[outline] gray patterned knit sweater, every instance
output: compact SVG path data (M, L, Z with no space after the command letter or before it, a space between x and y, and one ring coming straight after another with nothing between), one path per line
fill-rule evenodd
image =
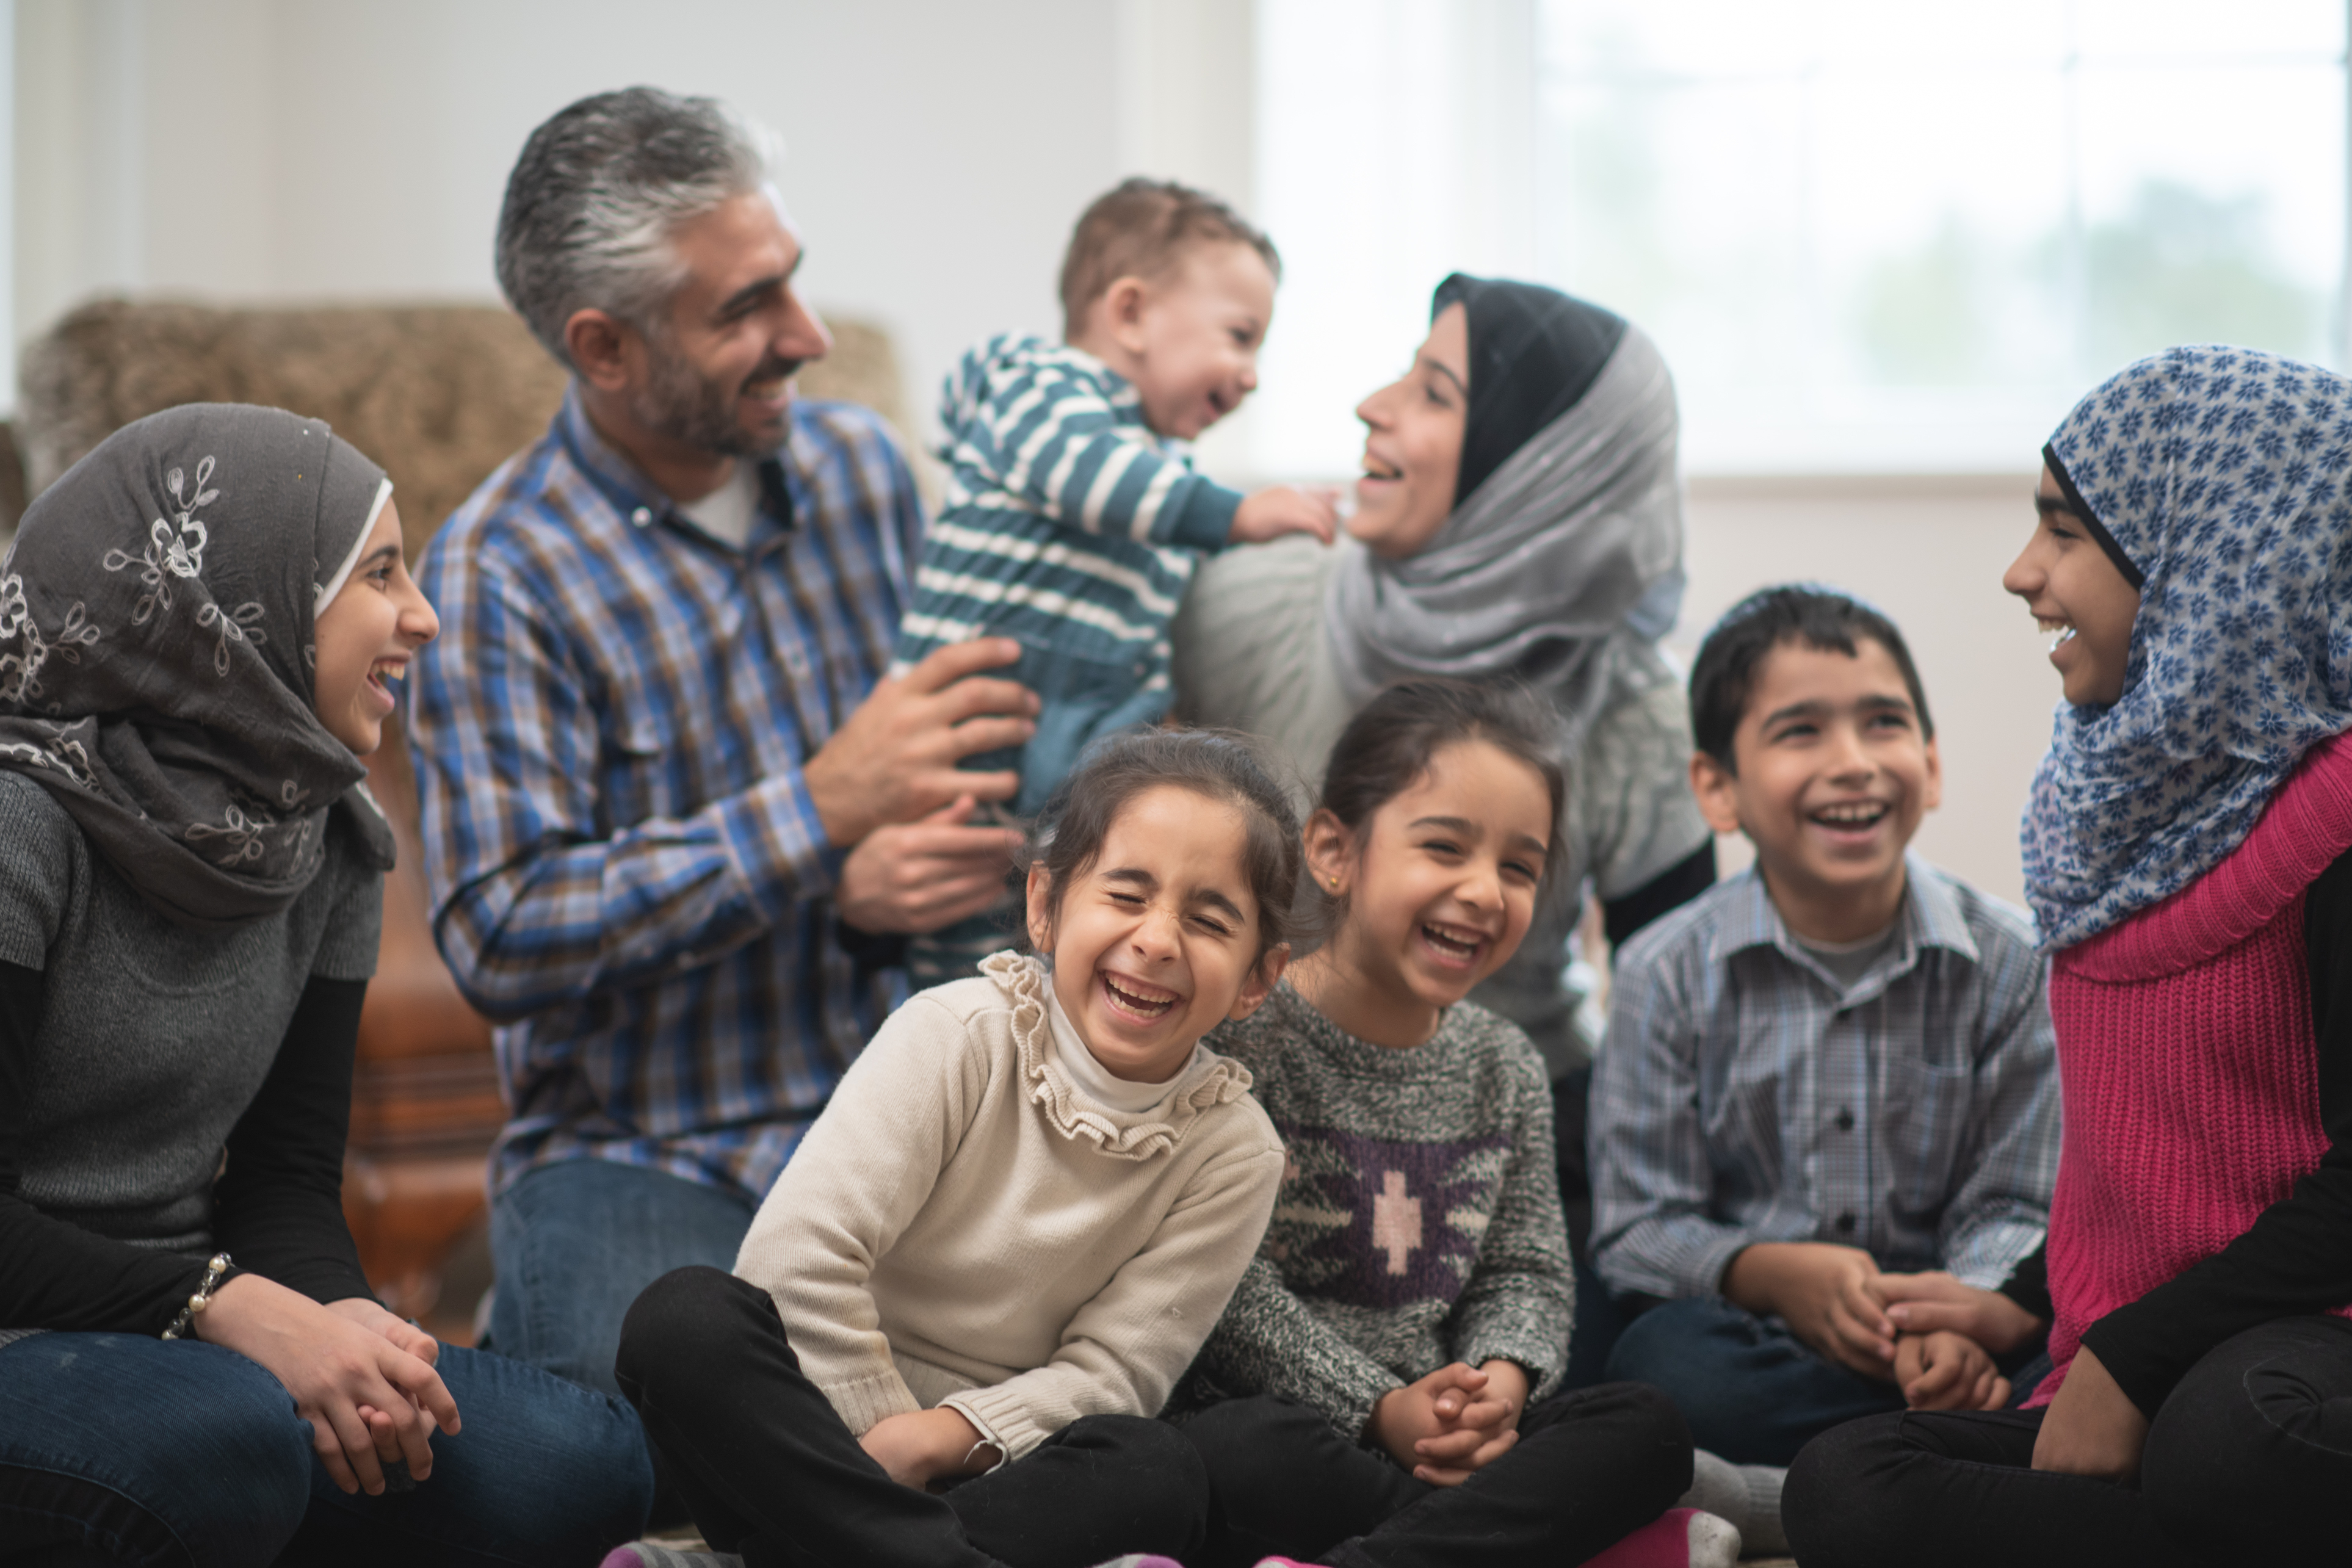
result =
M1532 1397L1549 1393L1562 1373L1573 1312L1573 1270L1557 1188L1550 1094L1538 1057L1517 1027L1469 1002L1447 1009L1433 1040L1414 1050L1388 1050L1345 1034L1284 982L1251 1019L1213 1030L1205 1043L1249 1067L1258 1099L1285 1141L1289 1156L1274 1215L1259 1251L1169 1407L1173 1416L1224 1399L1271 1393L1323 1409L1342 1437L1358 1438L1381 1395L1450 1363L1510 1359L1528 1371Z

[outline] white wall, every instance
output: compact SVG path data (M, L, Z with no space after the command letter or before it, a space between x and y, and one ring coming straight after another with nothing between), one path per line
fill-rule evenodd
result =
M916 403L925 413L953 356L993 330L1058 328L1053 284L1067 230L1086 203L1133 167L1209 182L1246 203L1252 73L1249 0L674 0L658 7L610 0L20 0L16 8L16 321L30 336L92 291L120 289L233 299L496 298L490 247L507 171L531 127L579 95L639 82L724 98L782 132L789 151L780 181L808 246L805 289L820 307L876 318L897 332Z
M1379 207L1376 170L1429 105L1377 124L1317 122L1318 83L1255 81L1264 27L1315 27L1332 37L1341 70L1444 60L1444 120L1491 150L1514 141L1528 1L1147 0L680 0L657 7L601 0L14 0L14 321L28 336L88 294L106 288L236 299L494 298L491 238L504 178L529 129L578 95L638 81L723 97L778 128L789 144L781 182L808 243L807 291L822 306L876 318L896 330L922 415L955 354L994 329L1056 326L1053 282L1068 226L1087 201L1129 171L1187 178L1256 209L1255 160L1265 136L1317 137L1327 186L1292 193L1291 276L1268 369L1347 361L1324 412L1336 450L1353 451L1352 402L1409 357L1429 282L1446 266L1508 266L1524 237L1434 212L1410 221ZM1885 605L1911 635L1944 741L1948 803L1921 833L1921 850L2004 896L2018 896L2016 821L2056 695L2039 641L1996 580L2030 522L2021 478L1994 481L1696 481L1691 497L1685 645L1728 603L1762 583L1811 576L1849 586ZM1392 331L1340 307L1349 267L1401 279ZM1203 462L1229 479L1251 476L1255 444L1239 419L1204 443Z

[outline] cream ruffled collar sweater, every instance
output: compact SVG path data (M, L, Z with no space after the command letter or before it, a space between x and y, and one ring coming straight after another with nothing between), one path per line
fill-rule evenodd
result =
M922 992L894 1014L856 1061L760 1209L734 1271L772 1293L802 1367L856 1434L891 1414L943 1405L957 1408L1013 1458L1086 1414L1155 1414L1215 1322L1264 1233L1283 1169L1283 1148L1238 1061L1200 1051L1164 1099L1142 1112L1119 1112L1085 1093L1054 1051L1047 971L1034 957L1004 953L985 960L982 976Z

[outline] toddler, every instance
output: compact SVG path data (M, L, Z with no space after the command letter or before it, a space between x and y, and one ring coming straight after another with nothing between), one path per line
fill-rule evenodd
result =
M1278 486L1244 497L1194 473L1184 445L1238 406L1256 385L1255 357L1270 322L1280 259L1266 237L1221 202L1182 185L1132 178L1091 204L1076 227L1061 271L1066 342L1005 334L970 352L945 387L940 414L950 480L943 510L931 528L891 670L899 674L939 647L984 635L1014 637L1024 650L1015 666L992 673L1027 685L1041 700L1034 736L1018 752L987 753L964 763L977 771L1018 768L1017 815L1034 816L1094 739L1160 718L1171 702L1169 625L1202 553L1302 532L1330 541L1336 520L1333 496ZM1002 925L984 915L914 944L909 959L919 985L970 973L978 957L1002 944Z
M1026 883L1031 955L996 954L979 976L919 994L894 1014L855 1063L757 1213L731 1276L706 1267L665 1275L630 1309L616 1367L709 1543L756 1561L857 1563L877 1568L1076 1568L1123 1551L1187 1553L1205 1531L1206 1479L1181 1437L1151 1420L1218 1316L1264 1230L1281 1176L1283 1150L1240 1064L1199 1045L1207 1029L1254 1011L1279 976L1298 851L1287 797L1237 738L1156 730L1119 737L1095 751L1043 817Z

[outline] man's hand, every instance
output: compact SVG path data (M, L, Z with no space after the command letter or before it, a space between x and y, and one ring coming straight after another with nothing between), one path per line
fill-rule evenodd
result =
M1868 1252L1835 1243L1753 1243L1737 1255L1722 1275L1722 1294L1758 1315L1780 1314L1799 1339L1826 1357L1864 1375L1892 1382L1895 1326L1886 1318L1874 1287L1882 1277Z
M2050 1403L2033 1449L2032 1469L2127 1481L2138 1472L2149 1427L2148 1419L2123 1391L2090 1348L2079 1347L2056 1396Z
M980 673L1016 662L1022 650L1013 639L989 638L938 649L901 677L883 680L806 763L803 776L828 839L836 846L852 847L886 824L914 822L968 795L982 800L1008 800L1019 790L1016 772L968 773L955 767L966 756L1021 745L1034 734L1038 700L1027 688L1007 680L978 677Z
M1524 1374L1514 1364L1491 1361L1479 1370L1456 1362L1381 1396L1367 1424L1366 1435L1421 1480L1442 1486L1454 1485L1517 1444L1516 1424L1526 1395ZM1508 1365L1511 1382L1502 1389L1492 1388L1494 1368Z
M2002 1408L2008 1402L2012 1386L1999 1372L1990 1354L1974 1340L1950 1330L1922 1334L1906 1333L1897 1339L1894 1364L1895 1379L1909 1408L1924 1410L1983 1410Z
M341 1490L380 1494L385 1490L383 1464L404 1460L411 1479L420 1482L429 1477L434 1460L427 1440L435 1430L459 1430L458 1408L430 1364L394 1343L389 1335L256 1274L243 1274L219 1287L194 1324L198 1338L236 1351L274 1375L293 1398L298 1415L312 1427L314 1450Z
M1964 1334L1996 1355L2004 1355L2022 1345L2044 1326L2042 1321L2005 1295L1968 1286L1943 1270L1907 1274L1880 1274L1875 1291L1886 1304L1886 1315L1898 1330L1914 1334L1947 1331Z
M1227 538L1234 543L1264 543L1290 533L1308 533L1328 546L1334 538L1337 527L1337 491L1328 487L1302 488L1285 486L1264 489L1246 497L1235 512Z
M860 841L845 861L835 892L837 913L847 925L870 934L925 934L988 909L1004 896L1012 856L1023 841L1019 830L965 825L977 802L969 793L917 822L877 828Z
M928 1490L933 1481L953 1476L980 1473L995 1464L1003 1456L962 1414L950 1407L941 1407L886 1416L859 1437L860 1447L898 1482L919 1490Z

